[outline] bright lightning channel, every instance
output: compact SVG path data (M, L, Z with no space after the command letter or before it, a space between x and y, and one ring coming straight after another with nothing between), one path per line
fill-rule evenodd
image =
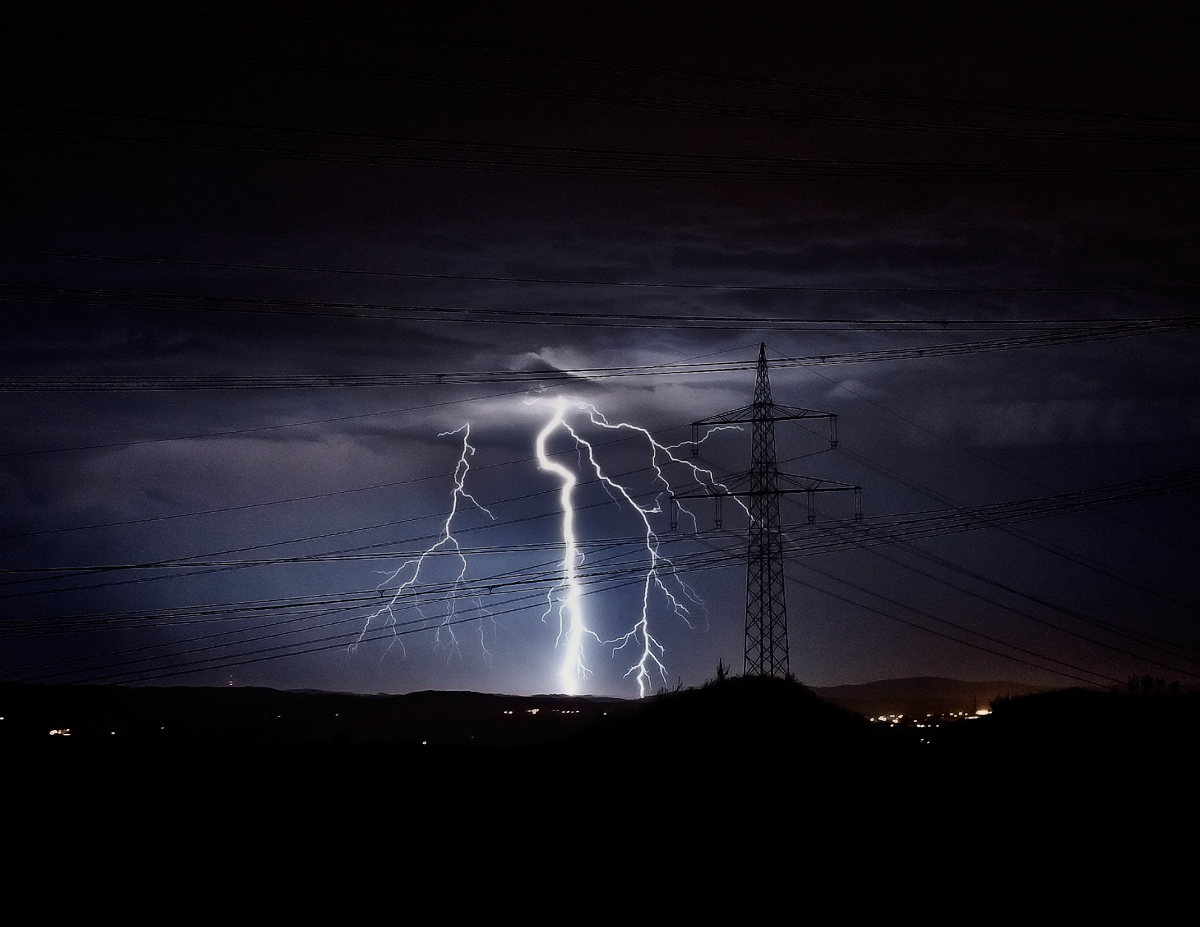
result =
M435 629L435 647L446 646L451 657L459 654L458 641L454 630L459 588L465 579L468 565L459 543L452 533L452 524L459 508L460 501L468 501L494 521L496 517L464 488L470 467L468 459L477 450L470 443L470 425L466 424L455 430L439 433L438 438L462 434L462 448L455 470L450 513L446 517L438 540L416 557L408 559L379 584L380 588L389 586L411 568L411 575L396 587L386 604L369 616L357 640L350 648L352 653L364 639L373 622L382 617L384 626L392 629L392 639L384 655L397 643L406 652L397 630L396 612L418 581L426 561L444 552L451 552L459 560L459 569L446 595L441 597L445 607L442 619ZM424 619L432 620L418 602L415 606Z
M547 438L561 426L570 430L565 421L566 401L560 396L554 404L554 415L538 434L535 447L539 468L554 474L561 480L560 499L564 548L563 567L563 582L548 592L549 605L543 619L554 609L555 594L557 590L559 627L557 645L564 648L565 654L560 676L564 692L571 695L577 694L582 678L589 674L583 655L583 640L587 635L599 640L585 625L581 606L581 590L578 578L578 567L582 562L575 535L573 491L578 479L569 469L550 459L546 450Z

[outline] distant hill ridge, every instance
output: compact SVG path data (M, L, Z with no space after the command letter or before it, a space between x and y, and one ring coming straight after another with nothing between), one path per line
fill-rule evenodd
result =
M944 677L922 676L826 687L813 687L813 691L823 699L869 716L884 714L922 714L958 711L974 711L988 707L994 698L1030 694L1046 691L1052 687L1042 687L1008 681L966 681Z

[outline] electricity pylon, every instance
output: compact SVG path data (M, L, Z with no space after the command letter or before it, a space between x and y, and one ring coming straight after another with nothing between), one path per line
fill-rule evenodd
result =
M836 414L779 405L772 400L764 342L760 345L754 400L752 404L692 423L693 456L698 456L699 432L702 427L724 424L745 423L752 427L751 470L725 480L729 495L745 498L750 517L748 532L744 674L783 677L790 675L785 592L783 535L780 520L780 495L804 492L808 497L808 522L815 521L814 495L818 492L855 491L855 519L861 519L861 487L820 479L779 473L776 462L775 422L811 419L828 419L830 448L837 448ZM675 499L715 494L716 490L676 493ZM719 527L720 523L720 495L716 495Z

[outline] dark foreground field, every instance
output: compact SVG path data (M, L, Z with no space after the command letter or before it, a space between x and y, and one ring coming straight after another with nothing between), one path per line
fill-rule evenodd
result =
M510 885L580 879L598 889L675 871L672 899L737 898L757 881L818 895L849 883L904 882L904 893L943 880L989 883L988 898L1048 891L1074 898L1081 883L1064 878L1060 863L1115 866L1129 889L1162 879L1188 858L1163 849L1195 833L1194 750L1200 726L1196 696L1066 690L999 700L991 716L927 729L873 723L788 681L732 678L639 702L561 697L515 697L446 692L374 697L248 689L0 687L1 741L9 846L18 848L22 872L88 873L121 896L161 877L184 881L190 898L246 884L272 899L286 886L287 905L303 911L310 890L357 892L360 883L435 890L451 901L486 873Z

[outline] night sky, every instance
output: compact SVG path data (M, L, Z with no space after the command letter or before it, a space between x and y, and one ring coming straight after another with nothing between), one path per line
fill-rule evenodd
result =
M925 675L1063 685L1118 685L1135 673L1193 682L1200 668L1197 506L1200 61L1184 3L794 4L788 12L722 4L354 6L326 3L50 2L3 14L0 408L0 679L407 691L435 688L521 693L562 691L554 614L542 620L563 553L558 477L537 467L534 442L560 400L604 467L652 514L667 590L694 590L687 622L656 591L648 615L667 670L651 686L695 685L743 659L746 517L727 499L719 529L705 500L673 532L643 434L597 427L580 404L651 431L662 445L688 441L691 422L751 403L759 344L765 342L775 402L839 415L836 450L816 423L777 425L780 470L863 487L861 524L848 494L822 495L811 527L802 496L784 499L792 670L811 686ZM587 622L611 642L637 623L648 556L642 520L559 428L547 441L556 462L575 471ZM633 696L632 652L592 642L583 692ZM391 614L370 618L413 573L406 560L437 543L452 506L467 571L455 597L456 557L432 558ZM750 434L725 431L704 444L697 462L720 478L749 468ZM663 470L676 489L696 488L684 463ZM467 424L466 493L453 493Z

